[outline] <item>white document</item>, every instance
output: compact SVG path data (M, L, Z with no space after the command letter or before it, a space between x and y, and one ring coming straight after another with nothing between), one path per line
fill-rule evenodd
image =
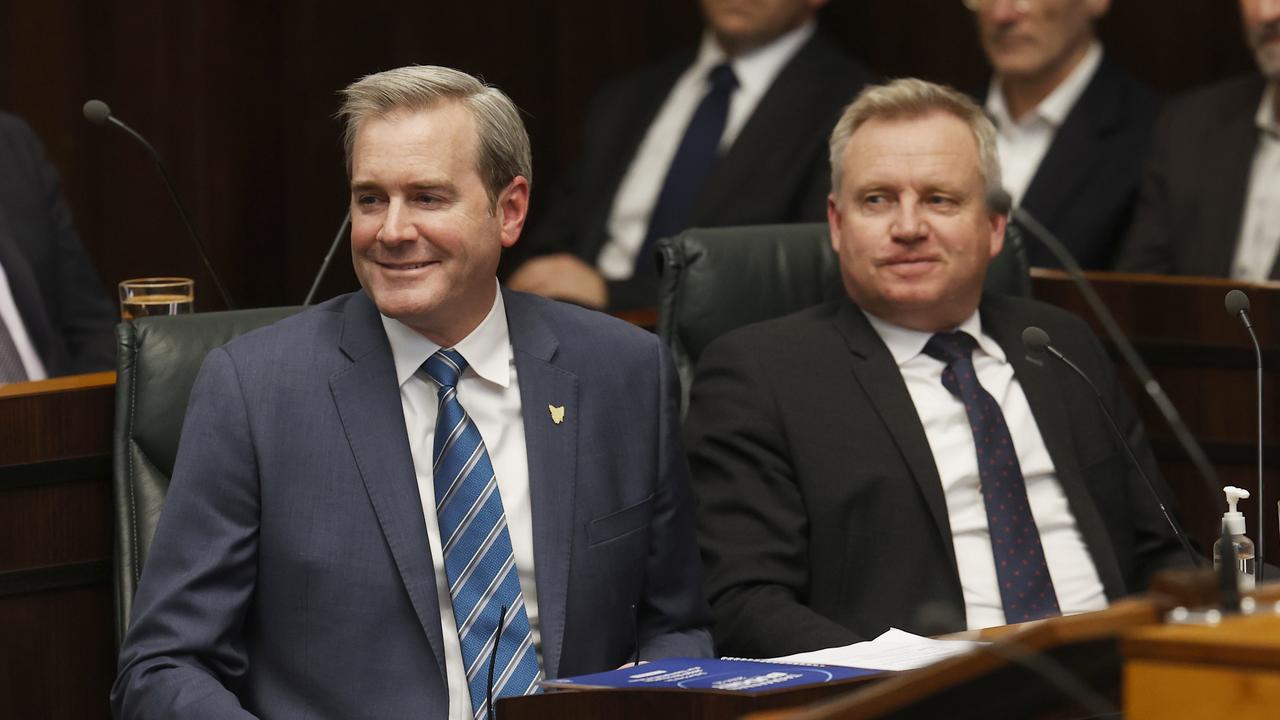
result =
M937 640L912 634L892 627L876 639L844 646L812 651L771 659L772 662L821 664L896 671L916 669L944 659L963 654L988 644L984 642L957 640Z

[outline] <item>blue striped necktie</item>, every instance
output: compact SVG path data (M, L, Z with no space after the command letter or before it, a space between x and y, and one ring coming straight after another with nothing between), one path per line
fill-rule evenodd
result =
M963 402L975 442L982 495L984 499L998 582L1007 624L1019 623L1060 614L1058 600L1048 568L1038 529L1030 507L1025 481L1006 421L998 402L978 381L972 359L977 340L963 331L933 334L924 349L924 353L947 364L941 376L944 388Z
M502 607L507 608L494 670L493 698L533 693L541 676L495 473L480 433L457 399L456 384L468 364L456 350L440 349L423 364L423 371L439 385L437 419L434 439L433 472L437 514L444 559L474 717L485 717L487 701L487 669Z

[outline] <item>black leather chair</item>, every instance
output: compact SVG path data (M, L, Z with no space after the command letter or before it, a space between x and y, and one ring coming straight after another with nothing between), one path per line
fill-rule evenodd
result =
M153 537L173 468L189 395L199 369L209 351L250 330L275 322L301 309L290 307L193 314L180 316L143 318L117 326L118 357L113 448L113 477L115 518L114 561L117 641L121 640L128 625L133 596Z
M840 296L844 291L826 223L690 229L672 238L660 240L657 246L659 267L658 332L673 354L682 389L682 410L687 407L688 391L698 357L711 340L736 327L789 314ZM986 290L1030 297L1031 285L1025 250L1019 233L1008 233L1004 248L988 269Z

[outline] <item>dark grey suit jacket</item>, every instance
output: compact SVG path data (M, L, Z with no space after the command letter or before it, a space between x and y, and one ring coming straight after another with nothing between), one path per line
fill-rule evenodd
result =
M719 652L732 655L773 656L869 639L891 627L937 633L938 617L949 618L949 629L964 629L965 609L944 496L923 426L891 353L853 303L843 300L733 332L712 343L701 356L685 428L698 505L698 525ZM1109 430L1091 392L1058 363L1035 364L1027 359L1019 334L1029 324L1039 325L1098 384L1149 473L1164 489L1135 411L1124 396L1105 351L1080 319L1040 302L988 295L981 306L983 327L1005 350L1028 400L1085 543L1109 599L1145 588L1156 569L1187 561L1169 527Z
M1260 133L1254 121L1266 83L1262 75L1254 74L1228 80L1193 92L1171 103L1159 120L1151 156L1144 174L1139 203L1117 267L1121 271L1228 277L1241 227L1252 162Z
M1157 95L1104 55L1101 64L1055 135L1021 202L1022 206L1065 244L1079 264L1086 269L1109 269L1114 262L1132 215L1142 170L1148 152L1152 130L1161 104ZM1039 267L1062 267L1034 237L1026 241L1029 264Z
M444 717L447 689L436 584L390 347L373 302L362 292L333 300L217 349L208 357L192 392L171 488L138 591L112 698L117 716L130 718L331 717ZM528 457L542 656L548 677L616 668L631 657L637 615L642 658L710 653L685 461L678 437L678 391L669 359L655 336L600 314L517 293L504 295L520 384ZM552 423L548 405L565 407L563 423Z
M24 326L49 376L112 369L115 361L113 329L119 318L114 304L104 295L100 280L76 233L72 218L59 188L58 173L46 158L41 143L29 127L18 117L0 112L0 260Z
M871 78L869 72L816 33L779 73L729 150L718 162L694 206L690 227L710 227L825 220L825 199L831 187L826 141L840 113ZM608 238L607 223L617 190L649 127L679 77L694 60L694 53L689 52L611 83L599 92L588 109L576 162L550 194L544 213L514 259L554 252L569 252L593 264ZM648 294L650 306L656 302L656 286L635 291Z

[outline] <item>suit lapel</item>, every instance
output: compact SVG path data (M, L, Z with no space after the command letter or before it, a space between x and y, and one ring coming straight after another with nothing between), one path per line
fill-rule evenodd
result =
M1125 121L1125 112L1123 90L1114 77L1116 70L1105 57L1098 69L1056 133L1025 194L1022 204L1044 224L1052 226L1066 213L1072 211L1072 200L1078 196L1077 187L1088 182L1107 182L1111 178L1097 177L1097 166L1107 160L1106 137Z
M838 332L844 336L853 356L853 374L893 438L900 454L915 481L932 517L954 576L959 577L947 508L941 482L923 426L893 356L859 309L850 302L843 302L834 320Z
M53 324L36 282L36 274L18 247L18 238L13 235L4 211L0 208L0 267L4 270L13 300L32 345L45 366L46 373L52 376L59 373L61 357L55 357L53 345Z
M578 437L581 432L577 391L577 376L555 365L558 341L533 303L521 294L504 291L504 300L520 389L528 468L542 657L547 677L557 677L563 643L572 559Z
M986 298L981 309L983 331L994 339L1005 352L1031 409L1039 432L1053 463L1056 475L1108 597L1114 599L1126 594L1124 580L1105 526L1085 485L1071 431L1071 419L1068 408L1078 402L1096 403L1096 399L1077 377L1066 377L1047 361L1030 360L1021 339L1021 332L1027 325L1002 304Z
M353 363L330 378L331 392L355 460L380 525L419 620L436 657L442 681L447 686L438 596L419 490L409 446L393 358L375 306L365 293L359 292L345 306L340 348Z
M1257 93L1248 95L1248 102L1220 108L1217 125L1204 137L1212 147L1199 155L1204 159L1203 177L1212 179L1200 185L1204 194L1202 215L1199 219L1200 237L1218 238L1215 242L1201 243L1197 249L1202 255L1193 266L1205 268L1205 274L1224 277L1229 276L1243 219L1253 156L1256 150L1259 132L1255 123L1255 116L1263 85L1260 79Z

